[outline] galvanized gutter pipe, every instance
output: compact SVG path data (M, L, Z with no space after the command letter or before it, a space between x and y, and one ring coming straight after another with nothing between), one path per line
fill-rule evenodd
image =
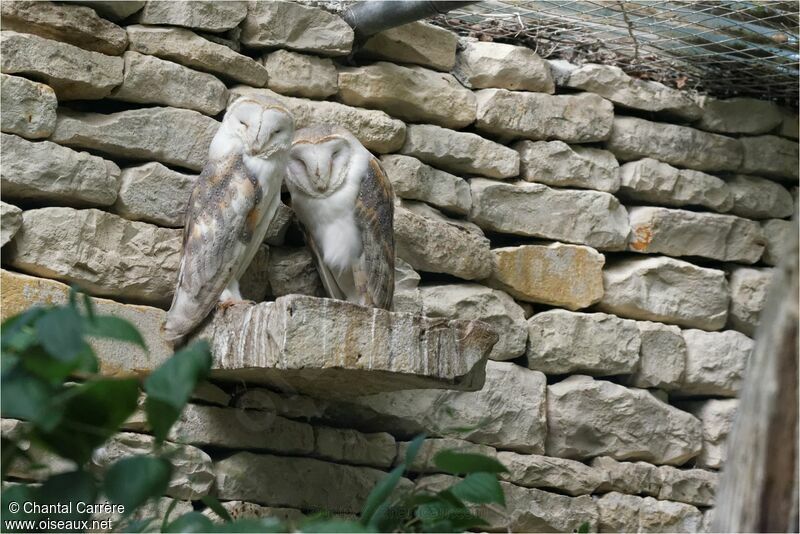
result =
M362 43L370 36L381 31L429 17L444 13L476 2L478 0L462 1L401 0L364 0L357 3L343 12L343 18L354 30L356 43Z

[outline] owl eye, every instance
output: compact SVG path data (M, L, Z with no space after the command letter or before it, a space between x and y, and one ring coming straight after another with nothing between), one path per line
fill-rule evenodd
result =
M284 131L284 129L283 128L279 128L273 132L273 135L281 135Z

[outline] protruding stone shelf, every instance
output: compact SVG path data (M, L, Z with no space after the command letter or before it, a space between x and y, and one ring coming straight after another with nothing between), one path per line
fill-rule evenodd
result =
M211 340L214 356L214 377L266 384L280 389L322 396L350 397L386 391L427 388L478 390L484 385L486 358L499 337L488 325L479 321L453 320L426 317L365 307L342 301L298 295L288 295L271 302L256 304L238 304L225 309L218 309L212 319L196 336Z
M287 391L326 397L349 397L398 390L434 388L477 391L484 385L486 359L499 337L490 326L480 321L450 320L369 308L342 301L298 295L288 295L271 302L252 304L244 303L217 309L196 336L210 339L214 356L212 378L263 384ZM92 298L99 313L114 315L129 320L140 330L149 349L148 354L129 344L112 340L93 340L103 375L147 374L173 354L161 331L165 315L161 308L123 304L100 298ZM63 283L0 269L2 276L2 319L35 305L60 304L67 301L69 287Z

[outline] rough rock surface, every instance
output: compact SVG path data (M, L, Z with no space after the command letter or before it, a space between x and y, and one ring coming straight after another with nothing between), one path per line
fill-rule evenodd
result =
M768 265L778 265L780 261L788 255L792 237L792 226L798 224L795 222L776 219L772 219L761 222L762 232L765 242L765 249L761 260Z
M16 134L29 139L44 138L48 137L55 128L56 118L56 110L58 103L53 89L46 85L28 80L21 77L0 74L0 99L4 103L0 112L0 130L7 133ZM2 4L3 9L12 2Z
M638 329L641 342L639 366L630 378L632 386L643 388L658 388L664 390L672 390L678 388L682 382L685 367L686 351L685 343L681 334L681 330L676 326L646 321L637 321L636 325Z
M475 97L472 92L464 88L452 75L437 72L415 66L405 67L386 62L378 62L370 65L359 67L345 67L339 69L339 95L343 103L350 105L384 110L393 116L409 121L431 123L450 128L462 128L472 123L475 119Z
M500 485L504 493L506 504L505 508L490 506L480 506L472 512L490 524L484 527L489 532L568 532L575 531L584 523L588 524L590 532L595 531L598 520L597 508L592 499L587 495L571 497L533 488L526 488L502 481ZM459 482L459 478L449 475L432 475L417 480L417 487L436 492Z
M634 321L626 320L603 313L578 313L555 309L536 314L527 320L529 336L528 348L526 354L528 368L550 374L569 374L579 372L597 376L624 374L629 374L635 369L639 361L640 341L639 331Z
M240 410L233 408L188 404L169 433L169 439L178 443L234 449L247 449L292 454L310 454L314 450L315 444L313 429L309 424L289 420L269 412Z
M100 373L114 375L124 374L133 371L148 371L160 364L173 354L172 348L159 334L165 318L164 310L147 306L127 305L104 299L92 298L97 314L112 315L128 320L139 330L149 350L149 354L138 348L133 348L129 343L106 339L93 340L91 344L100 360ZM68 300L69 286L55 281L2 270L2 318L6 319L35 305L65 304Z
M601 473L602 482L598 488L598 492L619 492L629 494L638 494L654 496L658 496L662 482L662 477L659 467L646 462L640 461L635 462L619 461L607 456L601 456L593 459L590 466Z
M145 0L77 0L75 3L86 5L93 8L99 15L113 21L119 21L124 19L142 9L146 2Z
M713 269L699 267L683 261L665 257L623 260L607 266L604 271L604 296L598 306L601 310L628 318L655 321L682 326L715 330L723 327L727 319L729 292L724 272Z
M453 438L428 438L423 441L414 460L409 467L410 472L425 473L429 473L442 472L440 468L435 465L433 460L436 454L444 450L452 450L463 453L480 454L494 458L497 454L497 450L490 446L473 443L461 439ZM397 456L394 463L396 465L404 461L408 450L408 446L410 442L398 442L398 447Z
M120 170L115 163L87 153L75 151L48 141L31 142L15 135L2 134L0 143L2 147L3 161L0 177L4 198L13 200L47 202L80 206L107 206L114 203L120 183Z
M314 427L315 445L314 456L339 463L370 466L382 468L387 468L391 466L397 453L397 447L394 439L390 434L383 432L366 434L354 430L325 427Z
M584 459L606 455L618 459L637 459L659 464L681 465L700 453L702 445L701 424L696 418L657 399L646 390L633 389L579 375L575 375L548 387L547 412L548 429L546 447L547 455L575 459Z
M360 397L351 402L329 408L325 417L333 417L342 424L370 431L392 429L393 433L410 438L424 431L433 436L451 437L522 453L543 454L546 429L545 408L546 378L542 373L530 370L510 362L489 361L486 365L486 381L481 391L463 392L448 390L423 390L401 391Z
M476 89L491 88L548 93L552 94L555 88L549 65L532 50L526 47L492 42L470 41L464 44L464 49L458 52L453 73L465 87Z
M687 403L685 409L694 415L701 421L703 433L703 449L696 461L696 466L717 469L723 467L726 457L726 441L732 427L739 402L739 399L712 399Z
M264 2L250 1L248 7L248 13L242 24L241 43L252 48L277 47L288 48L293 50L314 52L315 54L336 56L350 53L353 42L353 32L349 25L338 16L318 7L290 2Z
M609 138L613 120L613 105L608 101L594 94L586 93L575 95L555 95L510 91L503 89L485 89L475 93L477 100L477 117L476 126L478 130L499 136L520 137L535 140L544 140L557 139L572 143L596 142Z
M336 300L294 295L278 298L274 303L238 304L216 312L209 323L196 336L209 339L213 350L215 375L219 378L251 381L285 389L286 384L303 393L325 392L326 396L345 396L401 389L436 387L473 390L483 385L485 359L497 340L497 335L486 325L478 321L455 321L395 313ZM356 378L360 384L356 392L350 385Z
M476 174L499 179L512 177L518 175L520 162L519 154L514 150L471 133L450 130L433 125L411 125L407 128L405 142L399 152L403 154L416 157L424 162L450 172Z
M696 256L725 261L732 261L753 264L760 258L764 249L763 237L760 225L754 221L730 215L706 213L657 207L635 207L628 209L631 231L628 247L632 251L649 254L662 253L671 256Z
M615 117L611 134L605 145L619 160L628 161L648 157L673 165L698 170L720 171L737 170L742 160L742 151L739 140L687 127L649 121L632 117Z
M219 2L204 0L194 0L181 2L148 1L134 19L141 24L178 26L213 32L221 32L234 28L244 19L248 12L247 1L231 1Z
M122 82L123 70L123 62L121 58L90 51L68 44L25 33L4 30L0 36L0 50L2 54L0 61L0 67L4 73L25 75L43 81L53 89L60 100L80 100L100 99L106 96L118 85Z
M477 284L450 284L452 285L428 286L419 289L422 299L422 314L431 317L444 317L454 319L477 319L486 323L496 331L500 337L488 357L494 360L509 360L524 354L527 337L527 331L523 310L506 293Z
M278 247L271 250L267 272L269 284L269 294L276 297L292 294L299 294L322 297L326 295L310 252L306 247L296 248Z
M301 511L293 508L279 507L267 507L244 501L237 500L235 501L227 501L221 503L222 507L226 510L233 520L242 519L252 519L273 518L293 525L297 524L306 517ZM210 508L206 508L202 513L207 516L213 521L218 523L222 522L217 514Z
M124 29L98 16L95 11L87 7L65 4L57 4L50 2L26 1L5 2L0 6L3 22L3 30L10 30L37 35L44 38L68 43L88 50L110 55L120 55L127 47L127 36Z
M119 192L113 209L118 214L127 219L152 223L161 226L180 228L184 226L185 211L197 176L179 173L168 168L157 162L124 169L121 173Z
M702 111L693 98L690 93L674 89L657 82L642 80L630 77L618 66L589 64L582 66L571 72L565 86L598 94L621 106L647 111L669 113L685 119L692 120L698 119L702 115Z
M215 477L211 459L204 451L192 446L182 445L166 442L162 451L168 455L173 466L172 476L166 494L171 497L188 500L197 500L211 493ZM135 455L151 453L155 445L155 439L150 435L126 432L122 432L115 435L107 442L93 453L91 463L92 467L99 470L104 470L119 459Z
M797 184L799 172L798 168L799 150L797 141L793 141L770 135L754 137L742 137L740 141L743 148L743 158L739 171L747 174L762 175L780 179Z
M492 263L489 240L481 234L476 234L464 229L445 217L424 216L405 207L395 206L394 220L396 255L410 264L414 269L429 272L447 273L468 280L484 279L491 273Z
M471 196L469 184L461 178L429 166L410 156L398 155L387 155L381 157L381 164L387 176L392 183L394 193L401 198L423 201L445 211L463 215L469 213L471 205Z
M574 496L593 493L603 480L602 472L576 461L537 455L522 455L514 452L502 451L497 453L497 459L510 471L501 475L502 479L519 486L534 488L551 488Z
M111 93L110 98L129 102L155 104L195 110L205 114L213 116L225 109L227 101L227 90L224 84L213 75L195 71L179 64L136 52L129 51L122 55L125 63L122 84Z
M692 206L703 206L719 212L727 212L733 205L733 198L727 183L721 179L705 173L688 169L679 169L651 158L645 158L640 160L627 163L621 166L619 172L621 183L619 191L620 196L627 199L671 207Z
M526 245L493 249L494 259L494 267L491 276L486 282L491 286L505 291L516 298L525 301L536 302L565 307L574 310L587 307L601 299L603 294L602 268L605 262L603 255L588 247L555 243L546 246L540 245Z
M328 511L332 513L357 513L373 487L386 476L385 472L371 468L340 465L315 459L276 456L239 452L214 464L217 475L217 496L224 500L243 500L264 505ZM406 479L401 479L400 488L409 488L410 482Z
M459 37L455 33L440 27L420 21L416 21L385 30L369 37L359 50L359 54L385 60L416 64L447 72L451 71L456 61L456 49Z
M81 148L100 151L116 157L152 161L176 165L197 171L201 171L208 157L208 148L220 123L195 111L170 108L151 107L106 114L60 110L55 130L50 139L55 142L75 148Z
M315 101L284 96L268 90L237 86L230 91L233 95L252 93L263 94L279 100L294 116L296 130L314 124L323 124L343 126L352 132L369 150L380 153L384 153L396 151L402 146L406 136L406 127L403 122L392 118L382 111L361 109L348 106L335 102Z
M155 27L139 25L126 26L130 50L176 62L195 69L212 73L257 87L264 87L269 75L263 65L248 57L232 50L228 47L205 39L191 31L183 28Z
M753 219L776 218L782 218L791 216L794 210L792 196L786 188L770 180L754 176L736 175L727 181L728 187L731 191L734 203L730 213Z
M657 499L676 501L699 506L710 506L714 504L714 496L718 480L718 474L702 469L679 469L669 466L661 466L659 470L661 477L661 487Z
M577 187L615 193L620 187L619 166L613 154L605 150L569 145L561 141L520 141L512 147L520 153L520 177L529 182L536 182L559 187Z
M612 492L599 498L596 502L599 512L599 532L702 532L703 517L701 512L693 506L669 501L660 501L650 497L644 498Z
M21 209L13 205L0 201L0 247L5 246L14 236L20 228L22 224Z
M338 91L338 74L331 59L312 56L284 50L278 50L264 56L264 65L269 74L268 88L282 94L301 97L323 99L334 94Z
M173 291L179 262L181 237L178 230L163 229L145 223L128 221L112 214L93 209L80 210L53 207L24 211L23 216L23 228L16 236L8 253L7 262L16 268L28 273L76 284L93 294L162 305L169 303Z
M772 102L750 98L733 98L722 100L706 97L703 102L703 113L696 126L705 130L722 133L735 133L751 135L761 134L769 132L782 123L783 117L780 108Z
M797 140L800 135L800 121L797 113L783 107L782 111L783 115L782 122L777 131L778 134L782 136Z
M683 383L679 391L681 394L692 395L734 397L738 394L749 357L753 347L753 340L739 332L731 330L720 332L709 332L693 329L682 331L687 350L686 367Z
M729 317L731 327L744 333L750 337L754 336L761 312L767 300L767 295L773 276L773 269L761 269L737 267L731 270L729 276L729 282L731 298Z
M294 214L293 210L280 201L274 217L270 222L268 226L264 242L271 246L280 246L284 245L286 234L293 220Z
M559 240L588 245L601 250L622 250L625 246L629 231L627 212L615 197L604 192L553 189L544 185L524 182L503 183L478 178L470 180L473 203L470 219L484 229L510 234ZM559 213L560 217L553 217L552 213Z

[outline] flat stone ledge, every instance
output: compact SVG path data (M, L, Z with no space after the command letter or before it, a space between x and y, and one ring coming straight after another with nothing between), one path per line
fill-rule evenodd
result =
M487 325L478 321L435 319L365 307L342 301L295 295L277 298L274 303L240 304L218 311L196 337L210 338L214 355L213 377L221 379L243 380L304 393L343 397L412 388L440 388L476 391L482 387L485 375L485 360L499 337Z

